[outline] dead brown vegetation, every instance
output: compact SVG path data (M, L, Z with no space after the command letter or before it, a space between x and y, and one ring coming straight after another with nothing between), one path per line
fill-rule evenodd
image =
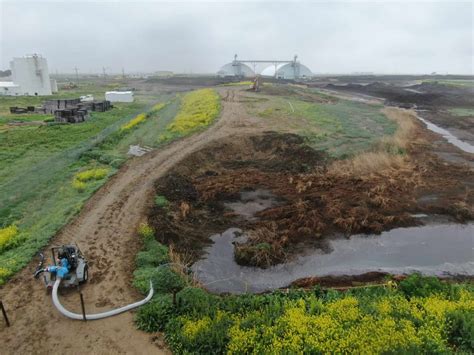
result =
M410 111L406 112L400 111L399 109L387 107L383 111L387 117L397 122L398 127L394 135L382 137L372 150L368 152L362 153L350 159L334 162L329 166L328 171L333 174L343 175L344 174L365 175L389 169L409 169L413 170L414 166L411 163L408 155L404 154L415 141L416 125L415 113Z
M391 142L387 137L386 144L405 149L408 154L394 154L374 150L347 161L328 164L324 156L303 144L301 138L293 135L271 133L218 142L196 153L175 170L175 174L157 183L158 194L164 194L171 203L171 212L151 216L161 240L175 243L179 250L198 250L211 234L221 232L231 226L237 226L243 229L248 237L246 242L235 245L235 257L240 264L266 266L282 262L309 243L318 245L324 237L336 233L348 235L363 233L373 234L396 227L417 225L419 221L410 215L416 213L439 213L451 216L460 222L474 218L471 208L474 196L463 189L463 182L472 172L461 166L447 165L425 151L423 140L419 137L416 124L398 116L395 111L393 119L400 119L400 127ZM242 221L232 213L226 213L223 202L236 199L241 191L265 187L286 202L259 212L255 221ZM435 193L437 197L426 203L420 201L420 197Z

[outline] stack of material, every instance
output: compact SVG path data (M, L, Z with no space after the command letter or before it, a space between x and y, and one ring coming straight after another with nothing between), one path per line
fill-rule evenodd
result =
M68 123L75 123L84 122L88 117L88 110L79 108L75 108L55 110L54 112L55 118L55 122Z
M130 145L128 153L129 155L138 156L142 156L152 150L152 148L148 147L142 147L139 145Z
M89 101L78 104L77 107L85 109L92 111L103 112L110 110L114 106L112 105L111 105L110 101L104 100L102 101L95 101L89 102Z
M18 107L14 106L16 107L10 107L10 113L13 114L19 114L35 112L35 107L33 106L29 106L26 108Z
M27 108L15 107L10 107L10 113L14 114L33 113L54 114L56 122L67 123L77 123L85 121L88 117L90 111L104 112L113 108L113 105L108 100L96 101L91 101L87 100L81 102L81 99L77 98L78 99L58 99L45 101L42 107L35 108L34 106L28 106ZM92 97L90 94L88 97Z
M54 114L55 111L58 110L77 107L77 106L80 102L80 98L77 98L73 99L63 99L49 100L45 101L42 107L42 111L47 114Z
M50 100L45 102L43 106L40 110L44 113L53 113L55 116L55 121L65 123L77 123L85 121L89 116L90 111L104 112L111 109L113 107L110 102L105 100L99 101L81 100L79 97L74 99ZM87 98L92 97L90 94Z

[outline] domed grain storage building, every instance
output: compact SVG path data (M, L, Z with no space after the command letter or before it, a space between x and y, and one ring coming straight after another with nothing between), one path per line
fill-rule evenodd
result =
M254 77L255 75L254 71L247 65L243 63L235 62L231 62L221 67L217 74L220 77Z
M280 64L275 67L275 65L269 66L262 71L261 75L268 77L274 77L278 79L286 79L290 80L295 79L304 79L311 78L313 75L309 68L302 64L298 62L292 62Z

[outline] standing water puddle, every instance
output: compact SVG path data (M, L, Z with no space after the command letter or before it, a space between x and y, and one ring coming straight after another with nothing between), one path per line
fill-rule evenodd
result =
M223 205L228 208L232 210L235 214L239 215L245 219L250 220L256 220L255 214L266 209L277 205L278 203L276 196L272 194L269 190L263 189L256 189L258 190L246 191L240 193L240 200L236 202L228 202Z
M331 253L323 253L320 249L313 250L291 262L263 269L238 265L234 260L234 242L245 237L236 237L240 229L232 228L211 237L214 244L206 249L207 256L192 266L197 278L208 290L219 293L226 292L232 293L257 292L267 291L287 286L297 279L313 276L340 275L355 275L373 271L378 271L396 274L408 273L417 271L429 275L455 274L460 275L474 275L474 224L463 225L447 224L445 225L431 225L420 227L394 229L377 236L354 236L349 239L334 239L329 241Z
M468 143L463 141L456 137L451 133L447 130L440 127L430 122L423 118L418 115L416 115L417 118L424 123L425 123L428 129L443 136L443 138L447 140L450 143L462 150L469 153L474 153L474 146Z

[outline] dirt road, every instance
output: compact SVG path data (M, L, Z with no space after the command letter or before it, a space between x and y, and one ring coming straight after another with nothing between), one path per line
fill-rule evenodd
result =
M153 198L153 182L188 155L216 139L247 131L259 131L259 120L246 114L238 102L239 93L234 88L221 90L223 109L221 118L207 130L175 142L161 149L131 160L86 203L79 215L51 240L50 246L76 241L90 261L90 282L82 287L88 313L100 312L133 302L143 297L134 290L131 283L135 255L140 247L135 231ZM133 314L129 312L112 318L96 321L83 322L70 320L60 315L54 307L41 282L33 279L32 274L37 261L33 261L0 290L0 297L6 306L12 325L9 329L0 321L0 354L25 353L102 353L144 353L148 354L164 352L157 337L136 330L133 323ZM78 292L74 290L59 296L66 307L80 313Z

